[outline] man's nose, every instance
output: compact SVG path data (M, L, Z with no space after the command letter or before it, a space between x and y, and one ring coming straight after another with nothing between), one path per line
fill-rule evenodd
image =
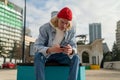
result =
M63 26L65 28L67 28L67 24L64 23Z

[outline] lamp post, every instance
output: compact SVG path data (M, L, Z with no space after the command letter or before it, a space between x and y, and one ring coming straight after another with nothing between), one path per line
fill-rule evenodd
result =
M22 63L25 63L25 37L26 25L26 0L24 0L24 5L25 3L24 10L24 20L23 33L23 39L22 42L23 40L22 45Z

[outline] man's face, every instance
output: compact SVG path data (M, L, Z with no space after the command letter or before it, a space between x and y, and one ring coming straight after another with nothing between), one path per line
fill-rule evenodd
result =
M66 19L60 18L58 20L58 28L63 31L65 31L68 27L70 23L71 22Z

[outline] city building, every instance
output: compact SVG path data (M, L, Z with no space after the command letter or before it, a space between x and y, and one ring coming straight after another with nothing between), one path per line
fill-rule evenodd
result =
M9 53L10 49L11 51L14 46L14 42L15 43L21 44L22 37L23 21L23 9L16 5L12 3L7 0L0 0L0 47L1 45L4 50L5 50L5 54L6 53ZM4 54L4 53L0 53L3 54Z
M94 40L98 39L101 39L101 23L91 23L93 24L89 24L89 40L91 44Z
M117 23L116 36L116 43L119 49L120 49L120 19Z
M95 40L90 44L88 45L77 45L77 48L78 54L80 58L81 64L86 66L89 65L99 65L100 67L103 56L103 48L101 47L103 47L102 43L103 39L97 39Z
M33 56L35 54L34 50L33 46L34 48L34 43L36 39L29 36L25 36L25 44L28 48L29 46L29 52L30 56Z
M51 18L57 15L58 11L54 11L52 12L51 13Z
M105 53L110 52L110 51L108 47L107 43L103 43L102 46L103 44L103 53Z
M33 42L34 43L35 42L35 38L33 38L29 36L25 36L25 44L26 46L30 46L30 43Z

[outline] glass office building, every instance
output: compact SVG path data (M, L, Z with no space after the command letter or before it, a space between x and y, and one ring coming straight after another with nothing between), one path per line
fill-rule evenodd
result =
M119 49L120 49L120 19L117 23L116 36L116 42Z
M8 52L9 54L10 49L11 51L14 46L14 43L16 43L20 44L22 39L22 35L23 23L23 13L22 15L23 9L16 5L12 3L7 0L0 0L0 45L5 49L6 53Z
M91 44L94 40L98 39L101 39L101 23L91 23L93 24L89 24L89 38Z

